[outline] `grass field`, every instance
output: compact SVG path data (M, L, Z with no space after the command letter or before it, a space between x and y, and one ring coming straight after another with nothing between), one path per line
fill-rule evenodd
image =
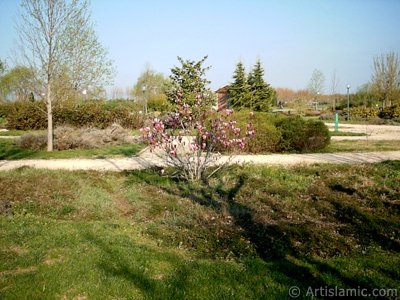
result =
M305 168L233 167L206 184L189 184L168 179L151 170L122 173L74 172L38 170L26 168L0 173L0 299L265 299L286 299L290 286L298 286L304 294L308 287L387 288L400 288L400 209L400 160L373 165L341 166L316 165Z
M42 132L40 133L45 133L45 131L41 131L35 130L37 131L32 131L14 130L9 130L7 131L0 131L0 136L21 136L28 133L37 133Z
M361 152L384 151L400 151L400 142L397 140L381 140L383 141L375 140L348 140L334 141L332 140L330 144L324 149L320 151L325 153L342 152Z
M48 152L46 150L38 151L23 149L16 145L13 140L7 139L0 139L0 160L36 159L79 158L93 158L116 157L127 157L135 155L146 146L142 144L129 144L113 146L109 146L95 149L79 149Z
M333 136L365 136L368 134L364 133L350 132L341 131L335 132L337 131L330 131L330 135Z

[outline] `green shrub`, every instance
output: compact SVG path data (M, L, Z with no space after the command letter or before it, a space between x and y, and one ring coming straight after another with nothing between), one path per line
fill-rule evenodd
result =
M377 117L379 112L379 109L374 107L369 107L359 106L357 107L351 107L349 110L350 114L350 118L353 119L357 120L358 119L366 120L373 119ZM347 115L347 111L346 109L346 113Z
M327 127L322 121L306 120L298 116L294 117L291 117L280 120L275 124L281 133L281 138L278 147L278 151L288 151L309 152L325 148L330 143L330 135Z
M10 104L11 103L7 102L0 101L0 117L4 118L7 117L8 114L10 109Z
M282 116L274 115L267 113L254 113L254 118L250 120L256 133L255 137L248 139L246 144L245 151L247 153L253 153L253 154L269 152L276 152L281 138L281 133L276 127L274 123L278 120L282 118ZM245 128L245 120L249 121L248 117L248 113L246 113L247 119L245 119L243 115L239 120L239 123L241 123L241 127Z
M302 152L310 152L324 148L330 143L330 136L328 128L323 122L316 120L305 120L299 116L293 117L287 117L281 114L273 114L261 112L255 112L254 117L250 120L249 115L250 111L245 110L234 113L233 118L242 130L246 130L246 124L250 121L256 133L254 137L248 139L244 151L253 154L273 152L295 151Z
M394 106L386 108L383 111L379 112L379 117L385 119L392 119L396 121L400 121L400 106Z
M236 121L239 128L244 131L246 130L246 125L251 122L256 133L255 136L247 140L244 152L253 154L271 152L276 152L278 144L280 140L280 133L277 129L274 124L278 119L283 117L272 114L264 112L254 112L254 116L250 119L249 115L251 110L243 110L234 112L233 119Z
M43 129L47 128L47 121L46 108L44 102L40 101L36 102L24 101L17 101L9 104L9 108L7 114L7 128L13 130L34 130Z
M168 103L166 96L163 94L159 94L161 95L155 95L149 98L147 105L148 111L153 112L168 112L172 111L172 106L169 101Z
M263 124L263 125L258 124L254 127L256 134L256 136L248 140L245 147L245 152L255 154L259 153L272 152L277 152L279 144L281 137L281 133L275 126Z
M55 126L67 125L75 127L94 127L103 129L115 123L119 124L125 128L129 128L136 129L142 127L143 123L143 116L138 113L137 104L131 101L115 101L87 100L89 101L71 102L62 103L62 105L55 105L53 109L53 122ZM34 102L20 101L9 103L6 108L1 108L0 111L7 116L7 129L28 130L47 129L47 117L45 104L41 101Z

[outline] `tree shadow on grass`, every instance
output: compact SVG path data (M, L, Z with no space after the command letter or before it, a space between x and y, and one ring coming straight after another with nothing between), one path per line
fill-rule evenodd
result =
M0 160L15 160L29 158L35 157L37 153L37 151L23 149L18 147L14 145L14 141L9 140L1 141L0 139Z
M223 261L216 264L211 264L207 261L186 259L171 253L151 247L118 238L115 240L111 237L101 237L91 230L82 230L81 234L90 244L96 248L99 254L97 259L96 268L109 279L114 277L118 278L119 285L125 287L121 293L124 299L132 284L145 299L245 299L248 295L252 299L267 299L264 287L261 283L265 280L261 277L264 272L261 268L254 273L260 273L259 277L228 262ZM158 265L169 265L168 270L161 270L162 273L153 273L155 269L159 272ZM255 282L257 287L249 285L248 279L252 275L256 278ZM243 290L244 286L248 290ZM120 295L112 295L115 297ZM129 249L129 251L122 250Z
M154 260L164 261L179 266L178 259L172 255L166 253L162 253L162 259L160 253L144 245L138 245L131 242L122 246L131 248L131 254L129 255L121 250L121 244L117 242L113 243L108 240L98 236L94 232L86 231L81 233L86 239L100 251L101 255L96 267L103 272L109 277L117 277L123 280L126 280L134 285L146 298L157 299L172 299L175 294L176 297L176 288L181 293L185 294L185 283L189 275L190 269L179 268L179 271L174 273L173 277L168 279L164 282L156 278L152 278L147 272L147 265ZM176 283L171 285L174 281Z
M233 186L229 188L221 181L215 184L191 184L171 181L167 185L160 181L160 176L156 174L152 175L138 172L129 174L150 185L156 185L166 193L175 196L188 198L198 204L213 209L216 213L227 212L233 219L234 225L242 230L244 237L251 242L259 257L274 270L271 274L274 280L288 286L295 285L306 291L308 287L318 288L323 287L333 287L332 282L344 288L366 288L370 290L374 288L381 288L372 280L366 280L365 276L353 277L326 260L310 253L300 252L294 243L301 241L305 244L309 243L313 247L313 242L325 236L319 236L315 228L315 224L305 221L268 223L260 221L255 210L251 207L236 200L241 190L249 181L248 175L243 172L239 174ZM352 229L359 240L367 246L373 244L385 250L397 252L400 250L398 242L389 239L380 232L385 220L375 219L355 209L349 204L331 199L336 221L344 226ZM348 187L333 187L334 192L347 194L351 190L352 194L358 192ZM386 269L380 271L385 274Z

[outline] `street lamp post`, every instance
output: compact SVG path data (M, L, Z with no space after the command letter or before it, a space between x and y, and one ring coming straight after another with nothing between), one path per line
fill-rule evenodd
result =
M347 119L349 122L350 118L349 103L350 98L349 94L350 84L348 84L347 87Z

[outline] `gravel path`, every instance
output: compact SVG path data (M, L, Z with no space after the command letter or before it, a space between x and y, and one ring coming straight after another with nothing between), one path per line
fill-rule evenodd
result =
M162 160L152 153L147 150L143 150L138 156L127 158L93 159L75 159L21 160L0 161L0 171L10 170L26 166L27 167L50 169L83 170L118 171L141 169L148 168L155 165L159 166L163 165ZM295 165L302 165L320 163L350 164L365 163L373 163L388 160L400 160L400 151L385 152L333 153L309 154L282 154L260 155L239 155L234 157L230 162L232 164L241 164L245 163L288 166ZM400 126L395 126L340 124L339 131L358 132L365 133L369 136L337 136L331 138L338 140L400 140ZM221 157L219 163L225 162L230 157ZM332 131L334 125L332 122L326 124ZM6 138L14 138L12 137L3 137Z
M50 169L80 170L119 171L143 169L153 166L163 166L162 161L156 156L144 150L139 156L128 158L100 159L60 159L38 160L26 160L0 161L0 171L10 170L26 166L27 167ZM387 152L338 153L300 154L282 154L260 155L239 155L234 157L230 162L232 164L243 164L247 163L256 164L289 166L296 165L306 165L318 163L348 164L373 163L388 160L400 160L400 151L389 151ZM224 156L219 160L219 164L225 162L229 157Z
M332 137L332 140L400 140L400 126L384 125L370 125L348 124L339 124L339 131L344 132L363 133L367 136L336 136ZM325 123L332 132L334 129L334 123Z

